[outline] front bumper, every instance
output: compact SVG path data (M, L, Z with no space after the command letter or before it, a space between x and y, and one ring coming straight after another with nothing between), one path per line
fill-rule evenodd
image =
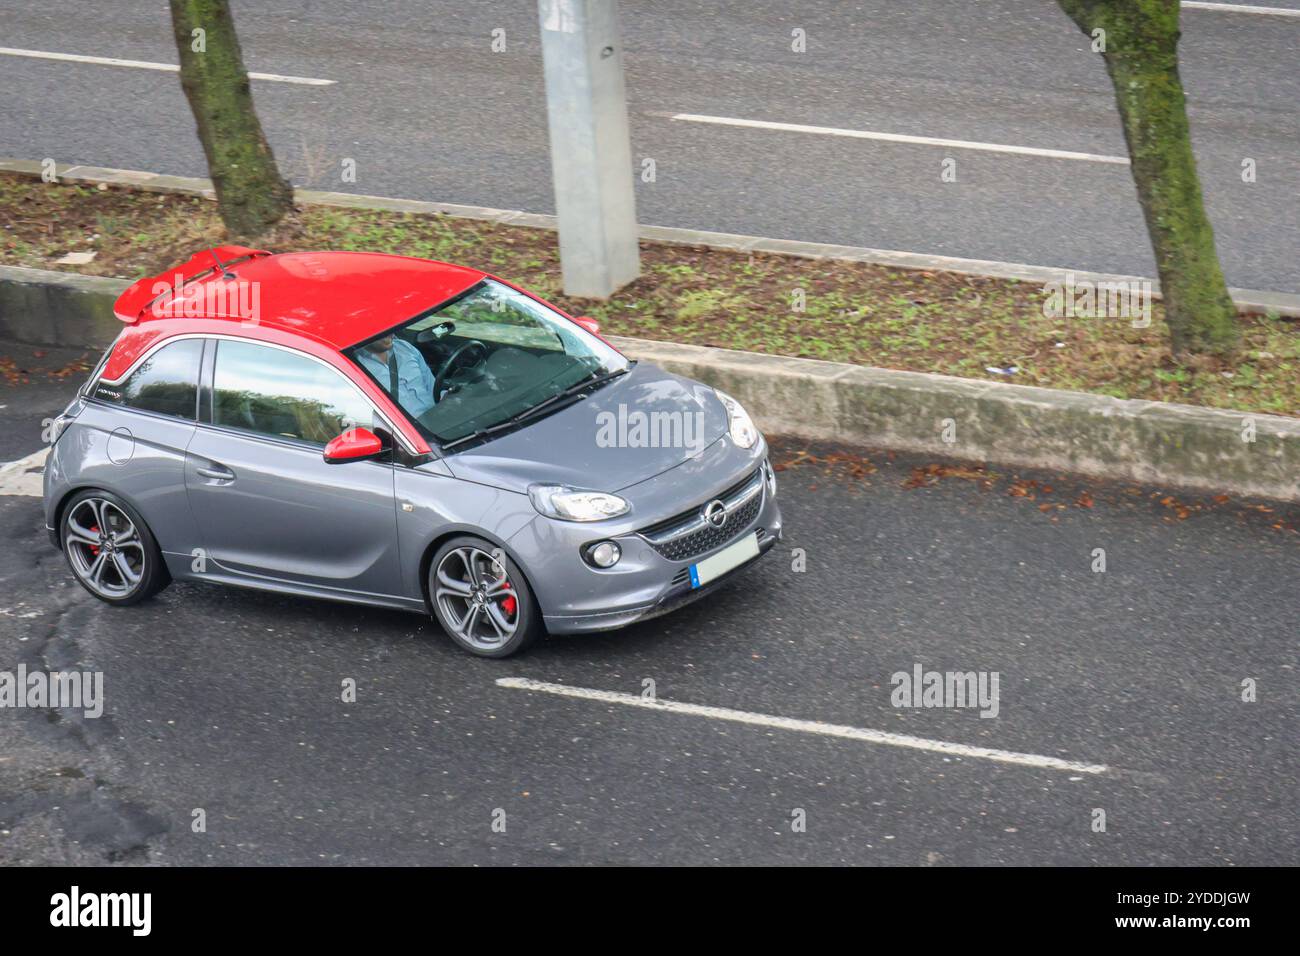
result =
M511 539L508 546L527 571L547 628L551 633L574 633L609 630L664 614L706 596L770 550L782 536L782 517L773 492L764 480L757 508L746 508L744 523L728 529L728 535L707 540L707 548L675 560L673 549L654 545L643 532L646 527L612 529L603 534L599 528L540 517ZM757 534L759 554L702 587L692 587L690 568L750 534ZM611 540L619 544L623 556L613 568L597 569L585 564L580 555L584 546L599 540ZM708 497L701 502L681 502L697 507L710 501Z
M588 633L617 629L631 624L646 621L673 612L706 596L728 583L741 572L755 563L778 542L781 531L774 535L765 535L759 542L759 554L706 585L694 589L689 581L671 585L655 603L646 606L585 615L571 616L543 615L547 629L552 634Z

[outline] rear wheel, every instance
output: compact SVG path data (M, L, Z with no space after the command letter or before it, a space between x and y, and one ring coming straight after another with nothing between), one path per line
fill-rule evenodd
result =
M74 575L83 587L100 600L116 606L128 606L148 598L164 588L170 581L160 550L148 527L133 508L116 495L102 490L89 490L78 493L64 508L61 526L63 549Z
M513 561L499 548L479 538L464 535L449 541L439 548L430 565L428 588L432 608L440 624L458 645L475 655L496 658L506 657L518 652L535 640L542 630L540 611L524 577Z

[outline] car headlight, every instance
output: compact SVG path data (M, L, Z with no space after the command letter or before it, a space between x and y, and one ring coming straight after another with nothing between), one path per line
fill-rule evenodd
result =
M729 433L733 443L742 448L751 448L758 440L759 432L747 413L737 400L719 390L715 389L715 393L727 412L729 424Z
M584 522L601 520L626 514L630 509L628 502L619 496L607 493L576 489L561 485L534 485L529 487L529 495L536 510L547 516L563 520Z

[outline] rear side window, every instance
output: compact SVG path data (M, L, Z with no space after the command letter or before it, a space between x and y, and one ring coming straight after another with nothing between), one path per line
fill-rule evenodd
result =
M90 375L81 386L80 391L81 395L88 395L93 393L100 376L110 357L117 346L118 338L105 350L95 365Z
M218 342L214 373L213 424L323 445L350 427L374 428L374 411L362 393L336 370L303 355L252 343L224 340Z
M191 420L195 419L200 362L203 344L201 339L184 339L164 346L156 350L137 367L123 383L116 384L99 381L93 391L94 398L122 406Z

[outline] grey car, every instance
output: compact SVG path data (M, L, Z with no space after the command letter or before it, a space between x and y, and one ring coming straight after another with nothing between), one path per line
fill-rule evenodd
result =
M622 356L588 319L575 319L525 291L477 270L406 257L332 252L278 254L230 246L215 250L129 288L115 305L124 330L57 422L43 482L46 526L80 584L108 604L132 605L156 593L171 580L203 581L433 614L457 644L477 655L504 658L542 634L609 630L664 613L705 595L772 547L783 531L766 443L739 403L721 391Z

